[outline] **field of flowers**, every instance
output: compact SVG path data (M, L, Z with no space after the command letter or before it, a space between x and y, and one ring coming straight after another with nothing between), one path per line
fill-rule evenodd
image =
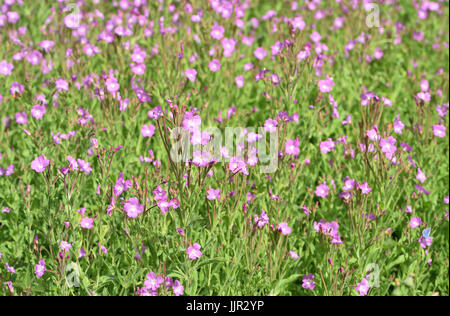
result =
M20 295L235 296L320 296L449 295L449 116L449 1L343 0L78 0L0 0L0 296Z

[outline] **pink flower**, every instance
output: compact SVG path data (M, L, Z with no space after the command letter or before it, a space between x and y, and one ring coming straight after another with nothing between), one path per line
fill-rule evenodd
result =
M314 32L310 35L310 39L315 43L317 44L322 39L321 35L317 32L316 31Z
M147 124L149 125L143 125L141 129L141 135L144 137L152 137L154 135L155 131L155 126L151 124Z
M90 174L92 172L92 168L91 168L89 163L81 159L77 159L77 164L80 170L86 173L86 174Z
M437 137L444 138L446 134L446 127L442 125L433 125L433 134Z
M211 201L215 200L220 199L220 189L212 189L212 188L208 190L207 195L207 199Z
M68 15L64 18L64 23L67 28L74 29L78 28L80 23L78 15L72 13Z
M433 239L432 237L426 237L422 235L418 241L419 242L421 247L424 249L425 249L430 246L431 246Z
M7 272L14 274L16 274L16 272L14 268L15 267L9 266L8 262L5 263L5 264Z
M417 95L416 94L417 98L423 101L428 102L431 100L431 96L430 93L426 92L420 92Z
M356 291L359 292L359 296L363 296L367 295L370 289L369 283L368 282L366 278L363 278L361 282L357 284Z
M80 226L85 229L92 229L93 225L94 219L87 217L83 217L80 223Z
M411 219L409 223L410 228L414 229L418 227L422 224L422 221L420 217L415 217Z
M335 142L330 138L326 141L324 141L320 142L320 151L324 154L330 152L335 149Z
M64 91L68 91L69 90L69 86L67 81L61 78L58 78L55 82L55 86L58 92Z
M20 125L24 125L28 123L27 114L24 112L20 112L15 114L16 123Z
M234 173L236 173L240 172L246 175L248 175L247 165L242 157L236 156L234 157L232 157L229 162L229 170Z
M11 63L9 63L5 60L4 60L0 62L0 74L1 74L5 76L9 76L14 68L13 64Z
M367 182L366 182L361 185L359 187L363 195L364 194L369 194L372 189L369 186Z
M393 125L394 131L395 133L402 134L402 131L405 126L400 120L400 114L398 114L395 120Z
M300 152L299 145L299 139L297 138L294 140L287 140L285 146L285 152L287 155L291 155L298 156Z
M132 218L136 218L137 216L143 212L143 205L140 204L138 198L134 197L132 198L130 198L124 205L124 209L128 216L128 217Z
M66 252L70 251L71 248L72 250L72 245L69 243L65 241L61 241L60 246L61 250L65 251Z
M202 256L202 252L200 250L201 246L197 243L196 243L192 246L188 247L186 252L190 259L193 260L200 258Z
M42 106L37 104L32 107L31 112L32 116L36 119L42 119L45 113L46 113L46 109L45 106Z
M310 274L306 275L302 278L302 287L307 290L314 290L316 284L315 283L313 280L315 277L311 272Z
M111 93L113 96L119 90L120 86L120 85L115 77L109 77L106 81L105 83L107 88L107 91Z
M265 211L266 210L262 210L260 216L259 216L255 214L254 216L254 220L255 224L259 227L264 227L265 225L269 223L269 218Z
M160 276L155 276L157 275L153 272L151 272L145 276L148 277L144 283L146 289L148 290L155 291L159 288L162 283L164 283L164 279Z
M216 24L212 26L210 34L212 38L219 40L221 40L223 37L225 31L224 27Z
M380 48L376 48L374 52L374 55L375 59L379 60L380 59L382 58L384 54L382 50Z
M420 168L418 168L416 178L418 180L422 183L424 183L425 182L427 178L425 174L424 174Z
M318 83L319 88L321 93L328 93L332 91L332 86L336 85L335 84L333 80L327 75L327 79L325 80L320 80Z
M84 53L89 57L96 55L94 54L99 54L100 52L99 48L95 46L90 44L86 44L83 48Z
M324 198L328 195L329 191L329 187L324 183L325 184L320 184L320 185L316 187L315 194L316 196Z
M189 81L190 80L191 82L195 82L197 74L197 71L195 69L191 68L192 69L188 69L185 71L185 75Z
M38 278L42 277L44 274L46 270L46 265L44 260L40 260L36 266L35 267L35 273Z
M220 70L221 65L219 60L215 59L213 59L209 64L208 66L209 68L212 72L216 72L216 71Z
M254 52L254 56L259 60L263 60L267 55L267 51L262 47L258 47Z
M241 76L237 76L235 79L235 81L237 88L242 88L244 85L244 78L241 74Z
M268 119L267 119L264 125L264 128L267 132L272 133L276 131L277 129L278 121L274 120L270 118Z
M172 288L173 294L177 296L178 296L182 295L184 291L184 287L181 285L180 281L176 280L173 285Z
M381 149L384 154L385 154L387 159L392 159L397 149L396 145L395 147L396 139L391 136L390 136L386 139L381 139L380 144Z
M299 259L299 255L295 252L293 251L289 251L289 256L293 259L295 260Z
M291 234L291 229L288 225L288 223L284 222L277 225L279 226L277 227L278 231L280 231L283 235L287 235Z
M50 162L50 160L46 159L45 155L42 155L33 160L31 164L31 168L37 172L40 173L44 172L47 166L49 166Z

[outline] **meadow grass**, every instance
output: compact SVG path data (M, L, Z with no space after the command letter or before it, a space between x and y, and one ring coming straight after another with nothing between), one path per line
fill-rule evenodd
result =
M0 295L313 295L449 295L448 148L449 35L448 2L378 1L379 26L369 27L363 1L148 1L78 1L76 6L57 1L22 1L3 1L0 16L0 266ZM234 165L226 157L175 162L169 156L177 140L170 137L173 129L184 126L192 137L200 135L204 151L213 140L204 130L211 126L225 134L226 128L264 128L278 139L274 172L264 173L247 159L255 157L246 133L242 162ZM215 25L223 26L222 37L210 34ZM254 53L261 46L268 55L260 59ZM214 72L209 65L216 58L221 68ZM241 145L238 140L233 140L230 151ZM274 131L265 125L273 119ZM235 79L243 75L242 87Z

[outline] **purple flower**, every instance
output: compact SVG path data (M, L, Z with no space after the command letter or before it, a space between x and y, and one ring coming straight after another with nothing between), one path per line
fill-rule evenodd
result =
M105 254L109 253L108 252L107 248L99 243L98 246L100 247L100 251L104 253Z
M16 272L14 268L15 267L9 266L10 265L6 262L5 264L7 272L14 274L16 274Z
M234 173L238 173L239 172L245 174L243 175L248 175L247 165L242 157L236 156L235 156L231 158L229 162L229 170Z
M276 131L277 129L278 121L274 120L270 118L268 119L267 119L264 125L264 128L267 132L272 133Z
M320 151L324 154L330 152L335 149L335 142L330 138L326 141L324 141L320 142Z
M92 172L92 168L91 168L89 163L81 159L77 159L77 164L80 170L86 173L86 174L90 174Z
M147 290L156 291L164 281L164 279L160 276L156 276L154 272L150 272L150 273L146 275L147 278L144 283L145 287Z
M215 59L213 59L209 64L208 66L209 68L212 72L216 72L216 71L220 70L221 65L219 60Z
M296 140L287 140L285 146L285 152L287 155L291 155L298 156L300 152L299 145L299 138L294 139Z
M17 93L18 94L21 95L23 93L25 86L17 82L13 82L11 85L10 92L11 96L15 97Z
M425 174L425 172L424 174L420 168L418 168L416 178L418 180L422 183L424 183L425 182L427 178Z
M361 282L357 284L356 291L359 292L359 296L363 296L367 295L370 289L369 283L368 282L366 278L363 278Z
M242 88L244 85L244 78L241 74L241 76L237 76L235 79L235 81L237 88Z
M69 243L65 241L61 241L60 246L61 250L65 251L66 252L70 251L71 248L72 250L72 245Z
M31 168L37 172L40 173L44 172L47 166L49 166L50 162L50 160L46 159L45 155L42 155L33 160L31 164Z
M263 60L267 55L267 51L262 47L258 47L254 52L254 56L259 60Z
M307 290L314 290L316 284L315 283L313 280L315 277L311 272L310 274L306 275L302 278L302 287Z
M40 260L36 266L35 267L35 273L38 278L41 278L44 274L46 270L46 265L44 260Z
M83 48L83 52L89 57L93 56L100 53L100 49L94 45L88 44L86 44Z
M321 93L328 93L332 91L332 86L336 85L335 84L333 80L327 75L327 79L325 80L320 80L318 83L319 88Z
M82 248L81 247L78 259L80 259L86 256L86 251Z
M178 280L176 280L173 285L172 287L173 293L174 295L178 296L183 295L184 289L184 288Z
M376 48L374 52L374 58L378 60L382 58L384 54L382 50L380 48Z
M310 35L310 39L315 43L317 44L322 38L322 37L319 33L315 31L316 32L314 32Z
M278 231L280 231L283 235L287 235L291 234L292 230L291 229L288 225L288 223L284 222L281 223L277 225L279 226L277 227Z
M212 188L208 190L207 195L207 199L211 201L215 200L220 199L220 189L212 189Z
M16 123L20 125L26 125L28 123L27 114L24 112L20 112L15 114Z
M71 13L64 18L64 23L67 28L74 29L78 28L80 23L80 20L77 14L75 14Z
M185 233L183 229L182 228L178 228L176 229L178 233L182 236L185 236Z
M46 111L46 110L45 106L38 105L34 105L31 110L31 112L32 116L36 119L42 119Z
M418 227L422 224L422 221L420 217L415 217L411 219L409 223L410 228L414 229Z
M144 137L152 137L154 135L155 131L155 126L151 124L147 124L149 125L143 125L141 129L141 135Z
M115 77L109 77L106 81L105 83L107 88L107 91L111 93L113 96L119 90L120 86L120 85Z
M0 62L0 74L1 74L5 76L9 76L14 68L13 64L11 63L9 63L5 60L4 60Z
M360 190L361 190L362 194L369 194L372 189L369 186L367 182L364 182L363 184L359 186Z
M293 259L295 260L299 259L299 255L295 252L293 251L289 251L289 256Z
M225 31L224 27L216 24L212 26L210 34L212 38L219 40L221 40L223 38L224 32Z
M396 139L390 136L386 139L381 139L380 144L381 149L384 154L385 154L387 159L392 159L397 149L397 148L395 145L396 141Z
M269 218L265 211L266 210L262 210L260 216L258 217L259 216L255 214L254 216L254 220L255 224L259 227L262 227L269 223Z
M419 242L421 247L424 249L425 249L430 246L431 246L433 239L432 237L426 237L422 235L418 241Z
M67 81L61 78L58 78L55 82L55 86L58 92L64 91L68 91L69 88L68 83Z
M85 229L92 229L94 220L93 218L85 217L83 217L80 223L80 226Z
M197 243L196 243L192 246L188 247L186 252L190 259L193 260L200 258L202 256L202 252L200 250L201 246Z
M191 82L195 82L197 74L197 71L195 69L191 68L185 71L185 75L189 81L190 80Z
M431 96L430 93L426 92L420 92L417 95L416 94L417 98L423 101L428 102L431 100Z
M138 198L134 197L132 198L130 198L124 205L124 209L128 216L128 217L132 218L136 218L137 216L143 212L143 205L140 204Z
M444 138L446 134L446 127L442 125L433 125L433 134L437 137Z
M329 191L329 187L328 187L325 182L324 184L320 184L320 185L316 187L315 194L316 196L324 198L328 195Z
M405 126L400 120L400 114L398 114L395 120L393 125L394 131L395 133L402 134L402 131Z

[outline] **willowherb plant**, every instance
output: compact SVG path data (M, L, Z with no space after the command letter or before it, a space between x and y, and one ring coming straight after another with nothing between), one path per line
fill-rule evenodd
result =
M177 1L57 1L44 3L10 0L2 4L0 16L0 226L0 295L136 295L140 296L221 295L336 295L448 295L448 90L448 5L441 1L363 1L249 1L245 0Z

